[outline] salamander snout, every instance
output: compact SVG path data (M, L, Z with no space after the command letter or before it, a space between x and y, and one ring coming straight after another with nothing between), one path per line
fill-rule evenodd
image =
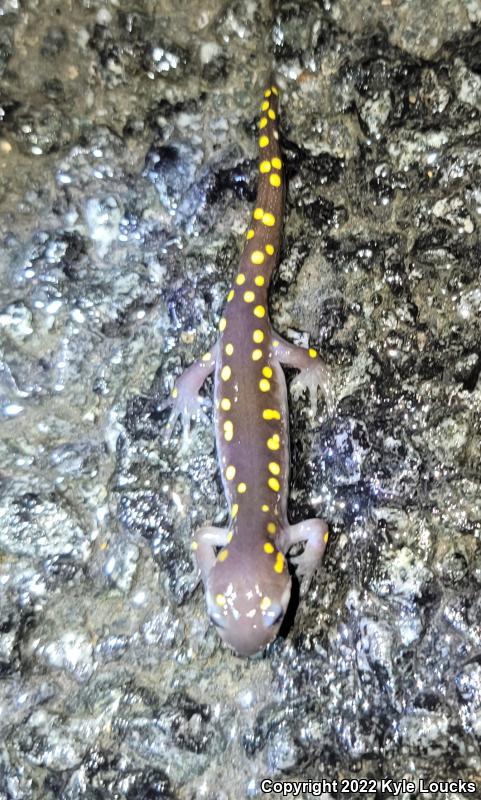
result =
M242 570L234 571L228 568L228 564L217 562L207 579L206 592L207 609L211 620L217 628L222 640L240 656L252 655L263 649L276 637L288 606L291 592L291 578L286 567L280 573L273 570L266 574L265 570L259 568L259 564L243 565Z

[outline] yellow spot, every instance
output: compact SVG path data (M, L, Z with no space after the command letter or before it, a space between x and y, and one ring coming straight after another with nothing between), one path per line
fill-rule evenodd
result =
M272 89L272 93L277 96L278 94L278 89L274 86L272 86L271 89Z
M226 469L225 472L225 476L227 480L231 480L235 477L236 471L235 467L233 465L229 465Z
M265 257L261 250L254 250L251 255L251 259L250 259L253 264L259 265L263 263L265 259Z
M274 566L274 570L278 573L282 573L284 566L284 558L282 554L283 553L278 552L277 554L276 561Z
M268 243L265 247L266 252L270 255L273 255L274 253L274 249L273 245L269 244Z
M263 419L268 420L280 420L281 418L280 412L274 409L264 409L263 414Z
M234 290L232 289L231 289L228 294L227 298L227 302L231 302L235 294Z
M225 606L226 604L226 599L224 595L219 593L219 594L216 595L215 600L217 605L221 606Z
M239 286L244 284L246 279L245 276L245 274L241 273L239 273L236 278L236 284L239 285Z
M231 409L231 404L232 406L230 399L226 398L222 398L220 405L223 411L228 411Z
M263 286L265 282L265 278L261 275L259 275L255 277L254 282L257 286Z
M227 323L225 318L223 317L222 317L219 322L219 329L222 333L225 330Z
M268 610L268 609L271 605L272 601L271 600L268 596L264 596L261 601L260 606L261 610L264 611Z
M233 536L233 531L229 531L227 537L227 541L229 544L232 540Z
M265 366L262 370L262 372L263 376L267 378L271 378L273 373L271 368L269 366Z
M259 142L259 146L261 149L267 147L269 144L269 138L265 135L264 135L260 137Z
M259 220L263 218L264 214L264 212L262 208L258 207L254 210L253 215L254 219Z
M264 544L264 551L269 554L273 553L275 549L273 545L269 542L268 542Z
M268 122L267 118L265 117L260 118L259 127L261 130L267 126Z
M280 449L280 439L278 434L275 434L267 440L267 447L271 450L276 451Z
M274 187L277 188L281 186L281 179L279 175L277 174L274 174L270 175L269 180L270 184Z
M259 329L255 329L257 330L254 330L252 338L255 343L262 343L265 337L263 331Z
M264 93L264 97L269 98L271 95L271 89L267 89Z
M252 352L252 359L253 361L257 361L261 359L263 354L261 349L254 349Z
M279 475L280 471L280 465L276 462L270 462L268 466L269 471L274 475Z
M231 343L227 343L225 347L225 351L228 356L232 356L234 349L233 345Z
M191 549L194 551L196 551L198 548L198 543L196 541L192 541L191 545Z
M317 351L313 348L309 348L308 353L311 358L313 358L313 359L317 357Z
M254 315L258 318L262 318L265 316L266 312L265 307L261 306L263 305L259 305L254 308Z
M327 543L327 542L329 538L329 533L327 532L325 533L323 538L325 543Z
M267 524L267 532L272 535L276 533L276 527L275 523L271 522Z
M273 340L272 343L274 348L277 348L279 346L280 342L277 340Z
M282 163L281 159L277 157L273 157L271 161L272 165L275 169L281 169L282 167Z
M246 238L249 240L253 238L255 234L253 229L250 229L247 231Z
M234 431L233 424L231 420L226 420L223 425L224 431L224 436L226 441L228 442L232 441L233 435L234 435Z
M221 376L222 380L226 381L230 379L231 375L231 370L230 366L226 365L222 368L221 372Z
M269 160L265 160L260 163L260 167L259 168L261 173L266 173L270 172L271 168L271 163Z
M267 212L263 214L262 219L263 224L268 227L272 227L275 225L276 219L275 221L275 217L271 212Z
M174 387L172 390L171 395L174 399L177 398L178 394L178 390L177 387Z
M237 489L238 493L242 494L246 492L247 488L247 487L246 483L242 482L238 484Z
M275 120L276 116L274 110L270 109L268 111L268 116L271 120Z
M249 290L244 293L244 300L246 303L250 303L254 301L255 297L255 293L253 291Z
M202 357L202 361L207 362L211 360L212 356L211 352L206 352Z
M234 503L232 506L231 513L231 517L233 520L236 516L238 512L239 507L237 503Z
M259 385L260 390L265 393L266 391L267 393L270 389L270 382L264 378L260 380Z
M225 549L221 551L218 556L218 561L222 562L226 560L229 554L227 549Z
M269 511L269 506L267 504L263 504L261 508L261 510L265 513Z
M264 101L261 106L261 111L266 111L268 108L269 110L269 105L270 105L268 101Z
M280 492L280 484L276 477L272 477L268 479L268 485L270 489L276 492Z

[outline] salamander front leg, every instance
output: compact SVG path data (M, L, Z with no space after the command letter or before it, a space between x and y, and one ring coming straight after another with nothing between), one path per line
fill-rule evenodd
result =
M216 561L215 547L225 547L229 541L229 530L210 526L206 526L197 530L194 536L191 547L195 555L196 562L201 574L201 577L204 584Z
M281 548L285 554L294 544L305 543L304 552L289 559L297 567L296 574L303 579L300 583L300 591L301 595L305 594L315 571L321 562L328 540L328 527L326 521L314 518L286 527L282 532L280 542Z
M295 383L299 384L302 389L307 388L310 395L312 416L316 416L317 408L317 389L320 388L324 396L329 413L331 414L334 408L334 399L332 389L332 380L327 366L319 356L316 350L312 348L306 349L290 343L286 340L274 333L273 337L272 348L273 353L280 363L300 371L295 379Z
M185 370L176 380L169 398L158 406L158 412L171 407L170 414L166 426L166 442L170 440L176 421L180 416L183 429L184 442L189 438L191 418L196 417L206 420L206 418L201 406L205 399L198 392L206 379L214 371L218 350L218 343L210 350Z

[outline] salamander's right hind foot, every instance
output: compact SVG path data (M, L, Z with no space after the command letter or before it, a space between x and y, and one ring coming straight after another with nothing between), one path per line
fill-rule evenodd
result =
M176 380L170 396L158 406L157 410L161 412L169 408L171 409L165 428L164 442L169 443L176 423L180 417L183 433L183 439L185 443L189 438L192 419L198 419L207 422L207 417L202 407L209 401L198 393L205 380L214 371L217 354L218 344L211 351L207 352L184 371Z

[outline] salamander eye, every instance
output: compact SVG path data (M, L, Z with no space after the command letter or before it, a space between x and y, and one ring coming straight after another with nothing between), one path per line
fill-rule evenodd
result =
M226 626L220 618L213 615L209 615L210 620L216 627L220 628L224 628Z
M267 627L273 627L279 624L282 620L284 616L284 610L281 605L277 605L271 607L266 615L265 619L265 623Z

